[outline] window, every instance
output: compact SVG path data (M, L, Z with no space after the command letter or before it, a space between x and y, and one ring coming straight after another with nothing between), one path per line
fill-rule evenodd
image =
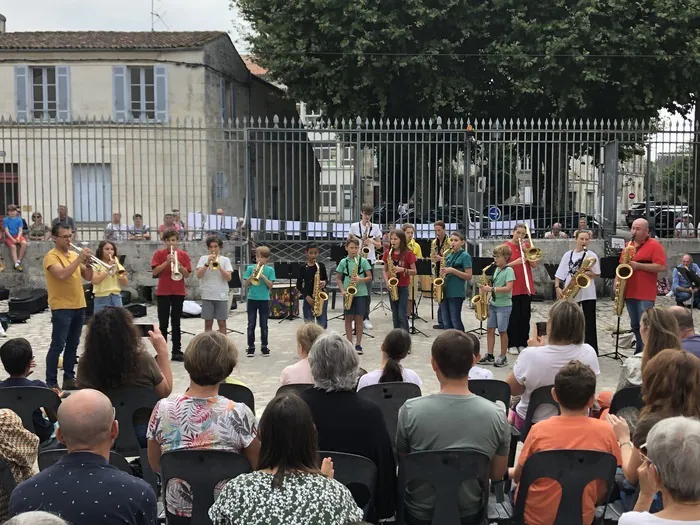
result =
M324 207L330 207L335 208L337 205L337 190L336 186L332 185L320 185L321 205Z
M16 163L6 163L2 161L5 159L0 159L0 219L4 218L7 207L10 204L16 204L20 202L19 195L18 166Z
M149 121L164 122L168 120L168 95L167 66L163 65L128 67L124 65L117 65L113 68L113 98L114 102L113 113L115 120L119 122L140 121Z
M31 67L32 85L32 107L32 115L35 120L55 120L57 116L57 94L56 71L56 67Z
M130 107L131 117L135 120L143 120L141 119L155 120L155 76L153 67L129 67L128 70L130 89Z
M336 146L335 144L319 144L314 147L315 156L318 160L324 162L335 163L337 155Z
M23 122L34 120L41 121L49 120L61 122L70 122L70 67L61 65L53 66L40 66L14 65L15 105L17 120Z
M226 199L229 197L228 178L226 174L222 172L218 172L215 174L214 185L214 193L215 199Z
M353 147L349 146L346 146L342 148L343 152L343 165L350 165L354 164L354 151Z
M233 122L236 116L235 107L235 86L233 81L222 76L220 82L220 98L222 117L222 122L224 127L229 127L229 125L233 126L233 123L229 124L230 121Z
M352 186L346 186L348 185L344 186L343 187L343 209L350 209L352 206Z
M111 222L112 217L111 170L110 164L72 164L73 186L73 203L72 214L76 222Z

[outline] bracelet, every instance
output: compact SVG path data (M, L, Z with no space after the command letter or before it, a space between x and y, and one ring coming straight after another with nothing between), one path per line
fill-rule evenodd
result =
M620 445L618 446L622 447L626 445L633 447L633 445L630 441L626 441L618 444Z

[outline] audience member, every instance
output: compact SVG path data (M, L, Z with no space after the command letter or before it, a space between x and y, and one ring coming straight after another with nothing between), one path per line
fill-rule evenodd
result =
M7 525L70 525L60 517L50 513L41 511L30 511L16 516L4 524Z
M474 361L474 341L463 332L455 330L446 330L433 341L431 363L440 384L440 393L408 400L399 411L396 441L399 456L419 451L457 449L479 452L491 458L490 477L495 480L502 479L506 470L510 439L510 434L504 411L500 406L470 392L468 384L469 371ZM409 514L417 523L430 522L435 500L434 491L430 485L423 482L408 485L406 493L406 508ZM458 495L461 523L475 523L481 512L481 490L477 481L462 484Z
M308 354L316 339L324 333L324 329L320 325L313 323L304 323L297 328L296 332L297 350L297 354L299 361L284 368L280 377L280 385L293 384L313 384L314 382L308 359Z
M132 218L134 223L129 227L128 234L128 240L151 240L150 228L148 225L144 224L142 215L139 213L135 213Z
M158 227L158 233L161 240L164 233L169 230L177 231L181 241L183 236L183 235L180 231L180 225L176 223L174 217L172 213L166 213L164 217L164 223Z
M130 312L122 308L106 308L94 314L88 325L84 343L84 348L78 367L78 381L81 387L94 389L106 393L112 390L130 387L140 387L154 390L159 397L165 398L172 392L173 378L171 366L168 356L168 346L156 325L148 335L156 354L155 358L145 349L141 334L134 323ZM134 425L141 447L146 448L146 431L150 415L149 409L136 412Z
M481 359L480 346L481 342L477 336L470 332L466 332L466 336L472 341L472 346L474 354L474 359L473 364L469 371L468 379L473 380L477 380L484 379L489 380L494 379L493 373L489 370L478 365Z
M28 479L35 473L34 466L37 459L39 440L34 434L24 428L20 417L10 409L0 409L0 460L6 462L16 483L20 483ZM5 490L2 483L0 483L0 523L4 523L8 516L8 508L10 496Z
M78 239L77 227L76 223L73 218L68 215L68 209L66 205L60 204L57 210L58 216L53 219L51 224L52 228L58 224L62 224L68 227L72 230L74 235L74 239Z
M29 240L38 241L49 240L51 235L51 230L49 226L43 222L42 216L40 212L34 212L31 217L32 221L29 227L28 234Z
M411 347L411 338L407 331L400 328L395 328L389 332L383 341L381 347L382 356L381 369L370 372L362 376L359 381L358 390L367 386L388 382L409 382L421 386L422 382L417 373L410 369L405 368L399 363L410 353Z
M675 238L696 238L696 231L694 225L690 221L690 216L687 214L683 214L680 218L675 226Z
M598 358L594 349L589 345L584 343L585 325L584 314L578 305L570 301L558 301L550 308L547 324L548 344L540 347L530 346L522 351L506 381L510 386L512 395L523 395L512 413L514 425L521 430L526 416L531 394L539 387L552 385L556 375L561 368L574 359L590 367L596 375L600 374ZM539 406L534 415L534 424L542 421L556 414L556 408L550 405Z
M619 466L622 461L620 447L612 428L604 421L589 417L589 412L595 401L596 375L590 367L578 361L572 361L559 370L555 378L551 396L560 404L561 415L552 417L532 427L527 437L515 467L511 469L509 477L518 483L528 458L538 452L553 450L591 450L611 453L616 459ZM561 488L556 480L539 479L530 486L527 495L524 521L530 525L548 525L554 523L561 498ZM592 523L597 504L602 504L607 492L606 482L596 481L587 485L583 494L583 514L582 523Z
M148 459L153 470L159 472L161 454L172 451L190 449L224 450L244 455L255 469L258 462L260 443L257 437L255 416L245 404L232 401L218 394L219 385L233 370L237 361L237 350L233 343L220 332L208 331L195 336L187 347L184 358L184 366L190 377L190 386L185 394L159 401L153 411L148 428ZM180 516L191 516L192 502L189 486L183 480L171 480L165 490L165 502L169 511Z
M187 226L185 222L181 219L180 214L180 210L177 208L173 208L172 211L174 223L178 226L177 231L179 231L180 237L180 241L184 241L187 234Z
M344 524L362 519L363 515L348 489L333 479L333 466L330 458L325 458L318 469L318 438L310 410L297 395L281 395L274 398L267 406L260 421L260 458L256 472L240 475L228 482L209 511L209 516L214 525L267 525L272 523L302 525L329 524Z
M121 222L121 213L117 211L113 213L113 221L105 226L104 237L105 240L114 241L120 241L127 240L129 229L127 225Z
M561 223L554 223L552 226L552 231L546 232L544 238L547 239L567 239L570 237L566 233L561 230Z
M27 242L23 234L23 219L19 216L17 206L10 204L7 209L7 215L3 220L3 228L5 236L5 242L9 248L10 254L14 264L14 269L21 272L22 268L21 263L27 249Z
M309 406L318 432L319 449L357 454L368 458L374 462L378 471L376 498L376 512L379 518L389 518L394 514L396 483L396 466L390 437L380 408L375 404L360 397L355 390L359 373L359 359L351 343L337 333L321 335L313 345L308 357L315 387L300 394Z
M671 292L673 292L677 305L681 306L686 302L693 299L692 308L700 308L700 294L697 288L694 284L694 277L700 277L700 268L693 260L691 254L684 254L681 260L681 264L673 268Z
M103 394L95 390L85 389L74 393L61 404L58 411L59 427L56 434L69 451L59 462L19 485L12 493L10 503L10 516L41 509L57 513L73 525L155 525L157 520L157 499L153 490L145 481L121 471L109 463L110 451L120 430L110 400Z
M649 433L646 445L641 452L644 456L643 464L639 468L640 492L634 512L623 514L618 521L619 525L652 525L700 524L700 518L700 446L700 420L683 417L674 417L657 422ZM648 510L657 491L661 493L664 509L655 514L649 514Z
M583 216L579 218L578 225L578 229L574 232L573 237L576 238L579 231L589 231L590 233L590 237L591 239L595 238L594 232L589 228L588 223L588 219L584 216Z
M669 310L676 319L679 325L682 349L700 358L700 336L695 333L694 322L692 312L693 311L681 306L674 306L669 308Z

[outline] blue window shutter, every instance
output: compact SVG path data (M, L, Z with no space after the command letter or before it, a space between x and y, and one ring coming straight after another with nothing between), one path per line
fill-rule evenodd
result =
M168 118L168 92L167 71L167 67L162 65L154 65L155 87L155 97L156 119L159 122L166 122Z
M114 106L113 108L115 121L124 122L128 120L128 112L127 114L129 103L128 99L127 78L127 73L126 66L113 66L113 86Z
M17 121L23 121L25 122L29 120L29 70L28 66L22 65L18 65L14 67L15 81L15 89L16 117Z
M235 82L231 81L230 96L230 113L229 117L232 121L235 120L236 116L236 109L235 102L236 104L235 89Z
M71 118L71 106L70 91L71 87L70 78L70 66L56 66L57 92L57 121L70 122Z
M221 112L222 126L226 128L228 116L226 109L226 85L225 78L222 74L220 77L220 96Z

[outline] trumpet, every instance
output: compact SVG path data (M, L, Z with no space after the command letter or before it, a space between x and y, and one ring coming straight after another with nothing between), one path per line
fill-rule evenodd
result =
M113 276L116 274L118 267L117 265L109 265L93 255L90 255L90 264L93 268L100 267L106 270L109 276ZM71 243L70 246L72 249L78 253L82 253L83 249L78 247Z
M525 255L528 261L540 261L543 257L543 253L541 249L535 247L532 239L531 234L529 227L527 223L525 223L526 234L528 238L529 247L526 251Z
M172 245L170 248L170 254L174 256L173 262L172 260L171 265L171 276L172 280L177 281L181 281L183 278L183 274L179 270L179 263L177 258L177 254Z
M251 284L256 286L260 284L260 279L263 273L264 269L264 264L260 263L258 263L253 272L253 275L251 279Z
M123 269L117 269L116 274L118 277L122 277L126 275L126 270L122 268ZM111 257L111 262L113 267L115 268L119 268L117 261L115 257Z
M219 257L221 257L217 254L215 259L211 262L210 267L211 270L217 270L220 268Z

